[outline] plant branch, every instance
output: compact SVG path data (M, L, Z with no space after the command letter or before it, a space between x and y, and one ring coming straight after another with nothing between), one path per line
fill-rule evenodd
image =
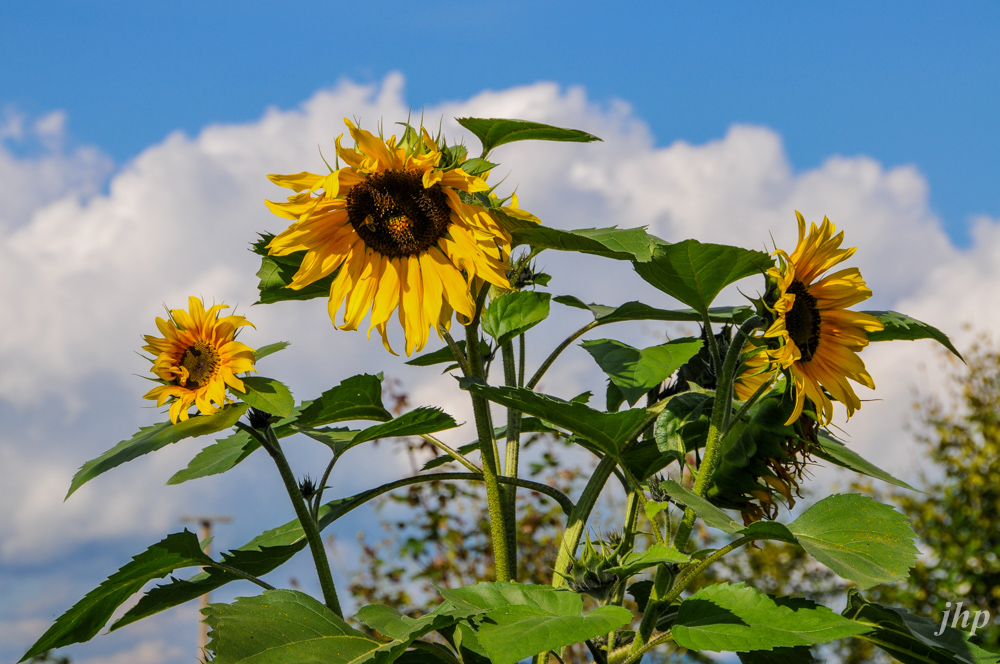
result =
M483 471L466 457L432 435L428 434L420 434L420 437L429 442L469 470L474 473L480 473Z
M582 327L564 340L560 345L555 348L545 360L528 382L526 388L532 391L548 369L557 358L571 343L584 334L600 324L595 320Z
M211 566L253 583L261 587L266 590L275 590L275 587L253 575L226 564L212 560L211 562Z

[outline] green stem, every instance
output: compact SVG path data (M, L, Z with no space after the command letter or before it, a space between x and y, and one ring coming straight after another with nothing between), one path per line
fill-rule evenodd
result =
M647 502L640 484L628 468L623 463L620 468L623 472L626 479L629 492L629 497L635 496L643 509L645 510ZM655 541L659 544L665 544L658 527L654 522L653 527Z
M569 517L567 528L564 532L554 569L560 574L553 574L552 587L560 587L566 585L566 579L562 577L573 558L582 536L588 518L599 496L616 465L616 461L611 456L605 456L598 464Z
M251 582L261 587L266 590L275 590L276 588L267 583L255 576L231 566L212 560L211 566L243 579Z
M510 477L518 477L519 445L522 412L513 408L508 408L505 453L504 475ZM511 578L516 580L517 558L516 529L516 486L506 485L503 488L503 506L505 510L505 524L507 528L507 543ZM517 387L517 378L513 345L509 342L502 345L502 359L505 381L505 385L509 387Z
M470 392L472 402L481 454L484 480L486 488L492 544L494 553L497 581L505 582L511 580L509 551L505 516L498 479L498 462L499 454L494 436L488 401L480 396ZM482 358L479 345L478 313L476 318L466 326L466 347L472 376L482 379L484 371Z
M584 326L568 337L558 346L552 352L545 360L526 385L527 389L533 390L547 370L559 355L575 340L598 325L600 323L596 320Z
M709 315L706 310L703 314L703 320L704 330L709 348L710 353L710 357L712 361L712 367L716 372L717 377L722 363L717 341L712 328L712 323Z
M471 372L469 367L469 363L465 355L448 331L441 328L440 332L453 354L462 371L464 376L470 376Z
M630 649L630 654L634 654L639 651L648 643L657 623L663 607L666 606L664 599L670 589L669 587L673 577L664 564L659 564L654 577L653 585L646 608Z
M707 557L676 581L673 587L663 600L664 604L668 604L677 599L680 595L693 580L712 564L731 552L747 543L754 541L754 537L746 536L732 542L725 546L717 550Z
M517 383L519 388L524 386L525 368L525 336L523 333L518 336L519 342L519 354L518 359L519 365Z
M311 510L314 520L316 519L322 502L322 497L325 490L326 484L339 457L340 456L335 453L325 470L317 487L316 493L311 505Z
M463 455L435 437L429 434L420 434L420 437L429 442L469 470L475 473L483 472L473 463Z
M338 617L343 618L343 614L335 588L328 559L318 526L303 498L295 477L282 451L276 435L271 427L267 426L263 431L259 431L240 422L237 426L247 431L258 440L275 462L310 548L317 571L325 603Z
M731 342L717 380L714 405L707 435L704 455L696 476L693 490L695 494L702 497L706 494L720 454L722 437L721 433L729 422L732 404L731 393L735 370L744 342L750 331L759 326L763 320L759 317L753 316L743 323ZM687 509L675 537L674 544L677 549L683 551L686 546L694 525L695 517L693 510Z
M629 655L621 664L638 664L646 652L647 652L653 648L673 640L672 633L668 632L649 642L636 652Z

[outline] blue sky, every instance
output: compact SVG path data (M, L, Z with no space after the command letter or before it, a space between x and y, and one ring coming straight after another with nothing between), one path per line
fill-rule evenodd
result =
M262 174L323 168L315 146L330 150L344 115L391 122L424 108L454 133L453 115L507 115L585 129L607 139L597 145L516 144L495 153L525 206L553 226L645 225L669 241L689 237L756 247L794 244L794 209L818 222L827 213L844 230L875 296L871 307L898 309L939 325L963 344L979 329L1000 328L994 295L1000 288L1000 132L1000 6L995 3L629 3L461 3L182 2L0 3L0 483L0 662L15 660L57 615L145 546L178 529L182 513L230 513L238 519L218 532L218 548L236 547L262 530L292 518L283 504L263 497L281 489L263 458L252 457L224 477L164 488L163 483L208 441L187 440L104 475L61 502L75 468L161 416L141 400L148 363L134 354L164 303L178 308L190 294L239 305L257 326L245 338L254 347L283 338L293 342L263 370L287 382L298 398L308 398L353 373L381 370L404 381L414 405L439 405L461 422L470 420L468 405L449 377L405 367L362 335L332 331L322 301L254 308L257 261L244 250L257 232L285 227L261 202L281 195ZM940 384L930 345L917 342L869 348L865 355L882 401L864 407L849 426L860 451L903 477L916 471L907 436L899 434L913 387ZM195 615L192 607L67 651L78 664L176 664L189 661ZM609 304L635 298L670 307L628 270L566 255L544 255L556 292ZM409 473L409 464L388 446L363 451L333 479L339 497ZM551 393L566 397L603 387L604 377L582 349L572 348L551 369ZM351 562L356 532L373 524L372 512L359 510L337 528L340 556ZM560 310L537 329L543 340L580 326L579 312ZM635 346L659 343L664 330L648 326L613 332ZM317 475L323 452L303 445L293 452L297 470ZM312 592L312 572L304 562L271 580L282 586L293 573ZM216 600L255 589L227 588ZM466 426L448 442L469 442Z
M544 80L584 86L593 100L626 99L649 124L660 145L679 139L697 142L720 136L732 122L763 124L780 132L795 168L810 168L831 154L867 154L888 165L915 164L932 183L931 203L955 238L965 243L968 215L1000 212L1000 122L1000 7L995 2L677 3L560 3L540 1L476 3L187 2L5 3L0 10L0 103L35 114L65 108L74 140L95 144L121 163L178 128L193 133L209 123L250 121L271 105L288 108L344 77L361 82L378 80L392 70L406 76L408 101L416 108L488 89L502 89Z

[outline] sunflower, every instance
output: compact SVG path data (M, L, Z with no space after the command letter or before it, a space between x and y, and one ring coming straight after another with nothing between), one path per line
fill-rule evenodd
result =
M510 288L507 273L511 238L491 210L469 202L490 189L483 178L463 170L464 150L443 150L422 127L419 136L409 127L398 145L395 135L384 141L344 119L356 146L345 149L341 144L342 135L336 139L336 155L347 165L324 176L306 172L290 175L269 175L272 182L297 192L284 203L266 202L274 214L295 221L289 228L269 241L269 254L281 256L304 251L303 262L288 287L298 290L338 270L330 289L328 311L334 326L355 331L370 310L368 335L377 328L388 351L392 352L385 329L394 309L404 330L406 355L425 347L429 328L448 330L454 311L469 321L475 316L474 290L488 283L504 289ZM505 208L489 195L484 198L510 216L537 222L533 216L518 209L516 198ZM343 305L343 324L337 325L336 316Z
M847 379L873 389L874 383L858 354L869 342L867 333L884 329L882 324L876 317L846 309L870 297L872 293L856 268L844 269L820 278L824 272L852 256L857 248L840 249L844 232L834 235L835 226L825 217L820 227L812 223L807 237L804 217L796 210L799 233L798 245L790 256L780 249L775 251L780 264L768 271L776 297L772 308L777 318L763 336L780 340L783 344L769 355L788 373L795 392L795 405L788 424L800 417L806 397L816 405L819 423L828 424L832 418L832 398L844 404L850 417L862 404Z
M168 310L169 320L157 317L156 324L163 338L145 335L146 344L142 349L156 355L151 370L163 384L149 391L143 398L156 400L159 407L173 398L169 411L171 422L188 420L188 409L195 404L200 413L207 415L217 412L227 401L225 390L226 385L240 392L245 392L245 385L235 374L254 370L255 353L253 349L234 339L239 327L252 324L241 316L227 316L220 318L218 313L228 305L215 305L206 310L200 299L189 296L189 312L182 309Z
M768 356L767 348L756 346L751 342L747 342L741 352L744 358L741 365L741 370L734 382L733 388L737 399L744 401L748 400L761 386L770 381L777 370L772 364Z

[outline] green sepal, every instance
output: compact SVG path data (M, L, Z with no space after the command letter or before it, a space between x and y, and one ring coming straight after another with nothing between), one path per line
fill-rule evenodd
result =
M762 274L775 263L767 253L726 245L704 244L692 239L672 244L659 244L649 261L633 261L633 268L647 282L702 314L707 314L712 301L724 287L741 279L756 274Z
M579 130L562 128L530 121L512 119L464 117L455 119L458 123L473 133L481 141L484 156L498 146L516 141L533 140L568 142L580 142L584 143L603 140L593 135Z
M461 170L470 175L479 176L490 171L499 165L486 160L479 158L472 158L463 162L461 166Z
M584 341L581 345L594 359L600 367L618 387L628 403L631 407L652 388L657 386L695 355L702 347L702 340L695 338L680 338L663 344L642 349L635 348L616 340L604 339Z
M202 551L197 536L185 530L170 535L135 557L84 597L55 621L22 658L22 662L49 650L87 641L94 637L108 621L116 610L149 581L162 577L179 568L206 565L212 560Z
M83 484L120 465L183 439L214 433L232 427L248 409L247 403L228 404L213 415L195 415L184 421L174 424L169 421L143 428L130 439L122 441L98 457L85 463L73 478L66 498L73 494Z
M861 312L878 318L885 326L883 330L868 333L869 341L876 342L880 341L903 340L933 339L942 345L958 358L964 360L947 336L937 328L901 313L889 310L891 311L865 311Z
M548 317L550 309L550 294L530 290L505 293L491 300L482 314L482 330L496 340L499 347L507 344L517 336L527 331Z
M260 234L261 239L252 245L252 251L262 257L261 266L257 273L259 298L256 304L268 304L281 301L304 300L329 296L332 282L339 272L339 268L332 273L300 289L296 290L286 287L291 283L307 252L303 251L281 256L269 255L266 245L274 238L274 234Z

